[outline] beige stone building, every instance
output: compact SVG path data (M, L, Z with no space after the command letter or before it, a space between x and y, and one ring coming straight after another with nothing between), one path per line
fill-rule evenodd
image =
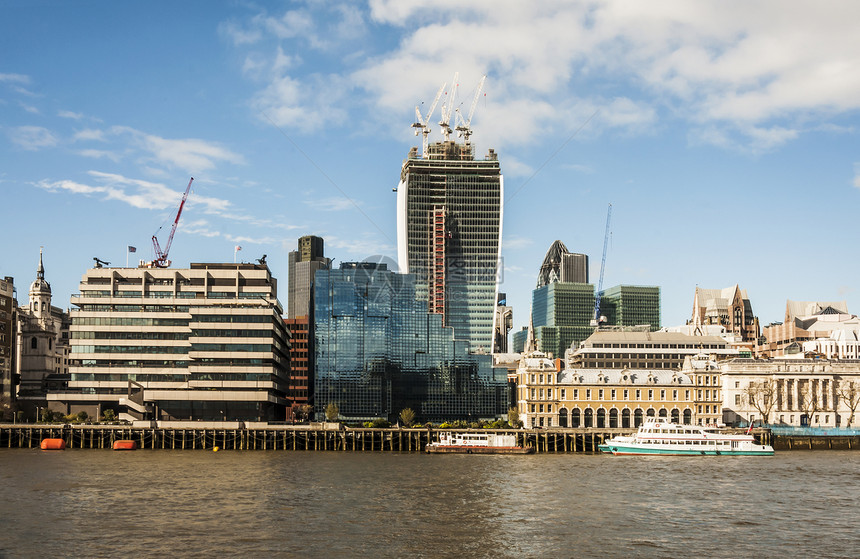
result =
M690 324L695 326L708 325L722 325L743 343L755 344L759 336L759 322L752 309L746 290L741 290L737 284L731 287L720 289L713 289L695 288L693 310Z
M582 342L576 350L566 353L570 368L605 369L635 369L680 370L683 366L686 358L702 354L713 355L718 359L737 357L739 353L737 349L730 347L726 340L718 336L692 336L674 332L624 331L598 331Z
M517 374L517 405L521 420L527 428L546 427L635 428L648 416L665 417L677 423L692 424L718 424L722 416L722 404L719 369L713 360L704 356L688 357L682 371L626 368L574 368L560 369L560 362L549 359L542 352L529 352L521 359Z
M723 383L723 406L724 420L727 424L756 423L761 422L778 425L832 427L857 426L858 420L854 413L860 412L860 360L786 359L757 360L751 359L737 359L720 363Z
M758 349L758 355L767 358L801 357L805 354L812 354L829 359L856 359L860 357L860 318L848 312L846 302L795 301L787 300L784 323L769 325L763 329L764 342Z

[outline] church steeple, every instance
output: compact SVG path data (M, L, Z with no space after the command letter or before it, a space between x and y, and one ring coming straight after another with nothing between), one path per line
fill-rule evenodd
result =
M31 309L35 315L41 318L50 316L51 308L51 298L52 296L50 284L45 280L45 274L43 262L42 247L40 247L39 264L37 270L37 275L36 280L30 285L29 296Z
M40 247L39 259L39 263L37 271L37 280L44 281L45 276L44 272L43 259L43 247Z

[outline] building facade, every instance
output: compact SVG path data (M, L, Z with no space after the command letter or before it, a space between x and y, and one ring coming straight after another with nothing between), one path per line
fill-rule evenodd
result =
M430 311L442 316L444 325L452 327L458 340L467 340L472 351L491 352L493 348L495 308L497 299L501 255L503 181L497 155L492 149L483 160L475 159L473 144L446 141L429 144L428 152L420 156L414 147L403 163L397 193L397 236L399 265L402 272L414 275L419 283L418 291Z
M309 317L300 317L302 318L285 319L285 324L291 335L290 354L290 366L288 386L286 396L291 408L287 419L294 419L295 413L293 409L297 406L309 405L312 399L312 370L311 366L313 353L310 332Z
M756 344L759 336L759 320L754 314L746 290L742 290L737 285L721 289L713 289L695 288L693 310L692 317L690 323L695 326L706 325L721 325L741 341L752 345Z
M590 284L557 281L538 287L533 291L532 304L532 322L538 347L543 353L550 353L556 357L562 357L571 345L585 340L594 332L594 328L590 323L593 318L594 306L594 287Z
M734 425L753 423L794 426L835 427L857 426L860 397L860 360L790 359L736 359L721 363L723 390L724 422Z
M321 418L324 410L331 402L337 404L341 418L355 421L382 418L394 421L404 408L413 409L419 421L471 420L502 417L507 411L507 369L492 367L492 355L470 353L470 340L456 338L454 328L444 326L441 314L427 312L426 301L419 296L416 277L392 272L382 263L342 263L338 270L319 270L315 284L314 341L315 357L314 394L316 415Z
M505 293L499 293L496 307L495 308L493 354L501 353L504 354L509 352L509 333L513 326L513 308L507 305Z
M676 423L708 425L718 424L722 414L717 365L704 356L688 361L688 368L684 371L636 369L561 369L559 360L551 360L543 352L530 352L523 356L518 370L517 405L520 416L527 428L543 427L580 428L634 428L642 424L645 417L663 417Z
M288 259L288 318L293 319L302 317L306 318L310 316L311 310L313 278L318 270L328 268L331 260L324 256L324 240L319 237L310 235L299 238L297 250L289 252Z
M15 358L17 322L17 303L15 295L14 281L12 277L6 276L0 283L0 421L12 419L12 415L16 408L14 403L17 391L14 373L15 369Z
M567 359L570 367L593 369L649 369L664 370L669 369L680 371L684 366L685 359L702 353L715 356L717 360L738 357L738 350L730 347L726 340L717 336L688 336L682 333L638 331L598 331L581 343L575 351L567 352Z
M618 285L607 289L602 292L600 303L600 315L607 320L602 324L620 326L629 326L648 325L651 331L659 330L661 326L661 307L660 288L655 286Z
M860 359L860 341L860 318L848 312L846 302L805 302L788 300L786 304L785 322L766 326L762 333L762 342L758 348L758 356L767 358L802 357L805 353L831 359Z
M277 299L277 282L265 264L192 263L188 269L152 268L93 268L84 273L78 294L72 297L71 330L71 361L68 388L48 393L50 408L67 414L83 411L96 418L109 408L124 420L272 421L286 418L289 363L289 335L282 318L282 309Z
M547 251L538 275L537 288L557 281L588 284L588 260L588 256L584 254L570 253L562 241L556 240Z
M28 420L37 420L41 408L47 407L47 395L49 391L63 388L69 379L69 314L62 309L52 305L52 293L50 284L45 280L45 271L41 249L35 281L31 284L28 294L28 304L19 308L17 312L16 368L17 388L17 404Z

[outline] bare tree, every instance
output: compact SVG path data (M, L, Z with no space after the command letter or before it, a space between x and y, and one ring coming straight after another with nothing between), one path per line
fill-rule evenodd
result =
M808 379L799 390L799 396L798 409L807 416L808 425L812 425L814 419L814 415L822 409L820 399L816 396L813 379Z
M839 380L838 387L836 393L837 398L842 400L850 412L847 422L847 427L851 427L858 404L860 404L860 382L854 381L845 381ZM834 407L838 407L838 402L836 402Z
M768 424L770 414L776 404L777 399L778 387L776 380L772 379L759 382L750 382L745 391L748 397L750 405L754 407L761 415L764 424Z

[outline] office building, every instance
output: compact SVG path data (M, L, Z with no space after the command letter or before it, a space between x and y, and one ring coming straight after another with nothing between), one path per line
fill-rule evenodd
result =
M724 338L717 336L689 336L681 333L667 332L652 332L647 331L596 331L575 349L567 353L566 357L569 367L595 369L664 369L681 370L687 357L693 357L700 354L712 356L719 360L738 357L739 352L736 348L732 348Z
M505 293L499 293L497 304L495 308L493 354L504 354L509 352L509 333L513 326L513 308L507 305L507 298Z
M808 302L788 300L786 304L785 322L769 325L762 329L762 342L758 348L758 356L776 358L793 356L802 357L807 354L832 359L860 359L860 318L848 312L846 301L834 302Z
M502 417L508 410L506 368L492 368L492 355L470 353L470 340L455 338L456 329L444 326L442 314L428 312L425 300L418 296L415 277L410 274L399 274L389 271L385 263L344 263L336 270L317 271L314 292L315 369L314 380L315 412L320 419L329 403L336 403L341 417L353 421L383 418L394 422L404 408L413 409L419 421L472 420Z
M594 327L590 324L593 317L594 307L594 287L590 284L565 282L556 281L539 287L533 290L532 307L532 321L538 348L543 352L559 358L563 357L565 352L572 344L583 341L594 332Z
M588 283L588 256L584 254L570 253L562 241L556 240L551 246L546 254L538 275L537 288L555 282Z
M660 288L655 286L618 285L602 291L600 305L600 317L606 317L606 321L601 323L602 325L625 326L633 326L648 325L651 331L659 330L661 326L661 311Z
M277 297L277 282L265 264L193 263L186 269L156 268L92 268L83 275L78 294L72 297L71 328L71 361L68 388L48 393L50 408L67 414L83 411L96 418L109 408L124 420L282 421L286 417L289 363L289 337Z
M285 319L285 324L291 335L290 354L290 367L287 393L286 397L291 407L288 413L288 419L295 419L295 406L309 405L311 400L312 381L311 366L313 353L312 346L313 338L309 335L310 329L308 316L299 318Z
M319 237L310 235L298 238L298 247L296 251L291 251L288 256L288 318L293 319L303 317L308 318L311 312L312 290L314 276L317 270L328 268L331 261L324 256L324 240Z
M6 276L0 283L0 421L11 420L16 407L14 403L16 392L16 386L14 374L15 368L15 362L17 310L17 304L15 294L14 281L12 277Z
M503 179L496 153L491 149L483 160L475 159L473 144L444 141L430 144L426 153L419 156L416 148L412 148L402 166L397 195L397 235L399 266L402 272L413 274L419 283L418 289L430 312L441 315L444 325L454 328L455 339L468 341L472 351L491 352L493 348L495 307L497 298L502 226Z

